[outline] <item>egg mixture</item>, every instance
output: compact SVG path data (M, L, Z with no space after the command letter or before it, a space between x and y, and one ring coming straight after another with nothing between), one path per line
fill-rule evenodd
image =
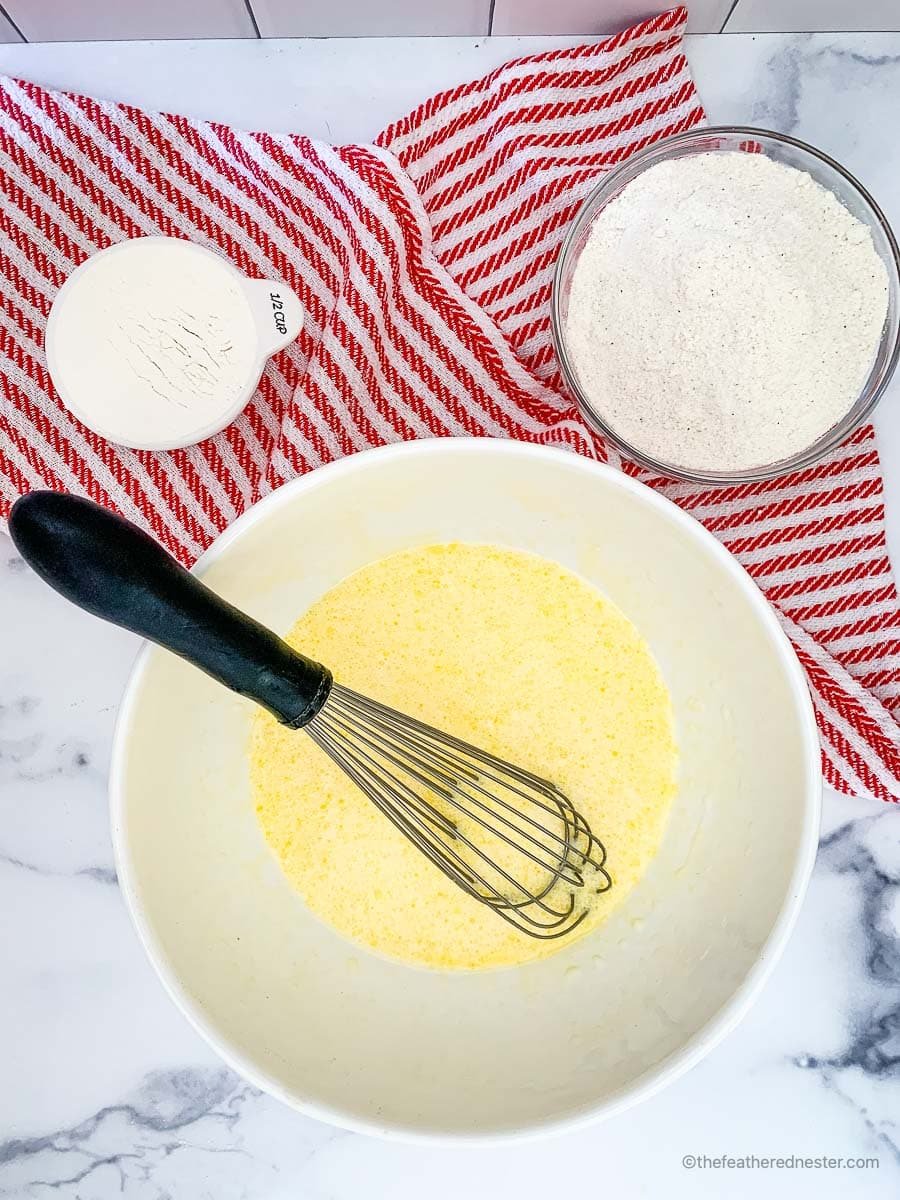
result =
M590 898L588 915L570 936L543 942L521 933L448 880L303 733L288 730L262 710L255 719L251 742L251 775L257 814L267 841L288 878L318 916L353 941L389 957L431 968L483 968L518 964L547 955L598 925L627 896L657 851L675 790L677 757L670 696L654 658L635 627L618 608L578 576L547 559L499 547L453 543L408 550L370 564L339 583L308 610L286 637L291 646L328 665L341 683L553 781L568 796L606 846L613 887Z

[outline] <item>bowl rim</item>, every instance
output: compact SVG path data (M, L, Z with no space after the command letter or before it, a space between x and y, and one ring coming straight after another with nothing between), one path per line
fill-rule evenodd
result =
M144 951L168 995L187 1020L233 1071L259 1089L304 1115L350 1131L408 1143L451 1146L500 1145L576 1130L627 1109L652 1095L693 1067L735 1028L755 1002L784 949L795 924L814 865L819 837L822 785L818 731L806 677L790 643L767 600L744 568L709 531L672 501L613 467L559 448L493 438L454 438L395 443L347 456L286 483L252 506L213 542L191 570L201 577L247 530L303 495L376 459L386 462L401 458L449 455L464 463L469 456L512 457L563 464L576 471L599 474L657 511L663 520L682 526L737 583L768 632L785 674L802 731L806 763L802 824L791 876L783 904L752 966L731 996L710 1021L673 1054L604 1101L585 1105L581 1110L519 1128L461 1134L365 1119L286 1088L220 1034L200 1003L181 983L141 906L138 883L129 847L126 813L129 731L151 655L164 652L145 642L131 670L115 724L109 775L109 803L115 866L125 904Z
M842 444L869 419L890 383L900 358L900 321L881 377L863 406L850 421L850 415L869 383L869 377L849 413L805 450L766 466L733 472L694 470L655 459L621 437L596 411L580 385L566 345L561 310L562 277L577 238L594 215L594 207L599 196L636 167L659 156L661 162L671 148L721 136L768 139L803 152L836 172L871 210L874 224L882 229L890 252L889 286L900 298L900 246L884 213L871 194L850 171L825 152L797 138L767 128L737 125L703 125L669 136L630 155L601 178L585 198L571 222L557 255L551 288L550 311L551 339L567 392L575 398L582 417L594 432L610 442L626 457L658 475L675 480L715 486L767 481L813 465Z

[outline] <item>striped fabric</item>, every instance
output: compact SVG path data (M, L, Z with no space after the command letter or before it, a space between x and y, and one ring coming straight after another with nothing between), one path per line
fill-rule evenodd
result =
M10 78L0 81L0 336L4 364L0 405L0 517L20 493L44 485L88 494L138 522L188 564L243 510L289 478L358 449L403 439L461 435L511 437L569 448L616 464L663 491L707 525L746 565L775 606L808 673L822 734L824 774L844 791L900 800L900 609L886 553L881 479L873 432L863 428L824 464L773 482L713 490L647 476L593 437L562 390L549 339L548 302L553 263L566 225L599 174L640 147L704 119L681 49L686 12L679 8L602 43L513 61L481 80L438 95L384 132L376 145L334 147L302 137L255 134L55 92ZM308 314L301 338L268 366L255 399L227 430L199 446L170 453L134 452L109 444L80 425L58 402L47 374L42 338L52 296L74 267L92 252L127 237L159 233L191 239L222 252L249 275L281 277L298 292Z

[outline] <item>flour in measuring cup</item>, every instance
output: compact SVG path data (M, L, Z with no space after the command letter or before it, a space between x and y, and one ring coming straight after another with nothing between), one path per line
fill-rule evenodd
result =
M236 273L225 263L183 241L157 239L137 239L90 260L83 271L70 280L55 317L52 348L54 381L69 403L96 427L129 445L176 439L213 421L240 397L253 377L257 354L257 335L252 312Z
M871 371L887 312L888 275L867 228L810 175L757 153L711 152L663 161L640 174L597 214L573 274L565 339L578 382L598 415L618 435L651 458L690 470L741 471L774 463L806 449L850 411Z

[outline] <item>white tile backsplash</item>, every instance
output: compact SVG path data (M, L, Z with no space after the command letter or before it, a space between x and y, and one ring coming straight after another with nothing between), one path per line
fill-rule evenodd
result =
M262 37L433 35L483 35L488 32L490 0L250 0Z
M900 31L900 0L739 0L726 26L726 32L861 31Z
M27 41L85 41L256 37L254 17L262 37L438 36L442 35L483 36L489 28L493 0L1 0L0 43L21 41L18 29ZM736 0L693 0L689 5L688 31L695 33L732 33L807 31L900 30L900 0ZM492 32L497 35L592 35L613 32L671 6L666 0L494 0Z
M618 31L646 17L669 8L673 4L655 3L651 0L496 0L492 30L495 35L514 34L598 34ZM731 0L694 0L689 5L689 31L698 33L719 32L731 8Z
M0 14L0 43L4 44L21 42L22 38L13 25L1 11Z
M3 0L5 9L28 41L124 40L255 37L255 31L244 0Z

